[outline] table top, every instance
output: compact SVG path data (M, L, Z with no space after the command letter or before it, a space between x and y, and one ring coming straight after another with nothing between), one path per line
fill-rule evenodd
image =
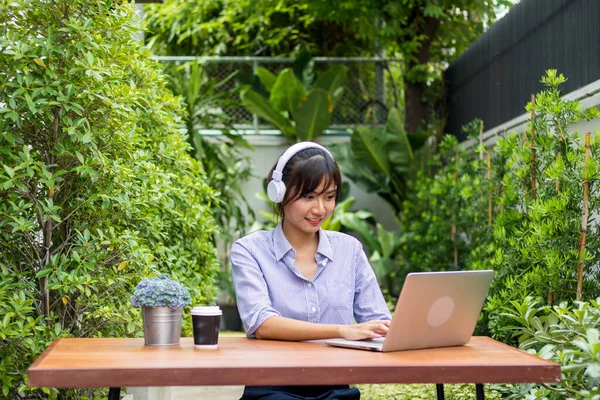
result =
M331 347L321 343L292 342L221 337L217 350L195 350L192 338L182 338L179 346L162 347L144 346L143 338L89 338L59 339L53 342L28 370L29 384L33 387L116 387L139 386L268 385L314 385L376 383L495 383L560 382L560 366L486 337L473 337L468 344L463 346L384 353Z

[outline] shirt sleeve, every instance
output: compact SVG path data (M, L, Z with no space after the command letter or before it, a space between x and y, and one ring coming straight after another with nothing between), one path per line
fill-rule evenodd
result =
M231 251L232 277L236 295L238 308L245 330L248 335L253 335L260 325L269 318L282 315L272 307L267 285L259 264L256 259L246 247L237 241L232 246Z
M373 270L359 241L355 241L355 275L354 316L357 322L360 323L371 320L391 320L391 315L384 298Z

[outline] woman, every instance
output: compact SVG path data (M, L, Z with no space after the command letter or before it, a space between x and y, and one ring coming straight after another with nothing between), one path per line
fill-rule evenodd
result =
M231 250L232 271L239 312L248 336L264 339L299 341L341 337L350 340L384 337L389 327L390 315L375 276L359 241L346 234L321 229L321 224L334 210L341 190L341 176L338 166L327 149L313 142L302 142L294 145L284 152L269 174L268 194L282 220L274 230L255 232L235 242ZM242 400L315 398L320 399L357 399L361 396L357 389L351 389L347 386L331 386L287 387L246 387Z

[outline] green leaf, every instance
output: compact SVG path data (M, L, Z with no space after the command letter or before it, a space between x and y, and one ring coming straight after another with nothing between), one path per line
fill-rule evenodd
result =
M366 221L360 218L354 213L348 213L341 216L341 223L346 227L351 230L359 233L363 242L370 251L380 250L380 247L377 236L374 233Z
M423 15L425 16L432 17L437 19L441 19L445 17L446 16L444 11L443 8L437 5L429 3L427 3L423 11Z
M382 256L385 257L390 257L394 254L396 247L395 232L390 232L386 231L384 227L381 224L377 223L377 232L381 248Z
M380 139L382 135L380 130L371 129L366 127L359 127L351 134L351 146L353 154L357 161L365 163L374 170L383 172L386 176L391 177L391 168L387 149L385 145Z
M307 96L298 109L296 120L296 130L299 140L306 141L310 141L321 135L330 125L331 115L331 104L329 95L325 90L319 88L310 90Z
M229 132L224 132L223 135L227 137L230 140L237 146L238 146L254 151L255 149L253 145L249 142L241 135L237 134L233 134Z
M345 84L347 71L347 67L340 65L333 65L325 72L319 75L314 86L316 88L321 88L327 91L332 98L333 105L335 106L341 95Z
M3 133L3 138L5 138L10 144L14 146L16 141L13 135L9 133Z
M295 75L291 69L284 69L278 76L276 81L273 86L270 95L269 101L275 109L281 112L288 111L293 118L298 122L297 111L301 101L305 95L305 88Z
M6 116L12 120L13 122L17 122L19 119L19 114L13 111L6 113Z
M2 323L4 327L7 327L13 314L9 312L4 316L3 321Z
M294 62L293 69L294 73L303 84L306 88L310 88L314 80L314 61L311 54L307 51L301 51Z
M14 169L10 167L7 165L3 164L3 167L4 169L7 173L10 178L13 178L14 176Z
M386 126L387 131L390 135L388 140L389 156L389 160L394 166L399 167L401 171L407 172L412 164L414 157L413 150L406 133L404 129L404 125L397 108L393 108L389 111Z
M55 336L59 336L61 332L61 325L60 323L56 323L54 326L54 333L57 335Z
M255 73L258 77L260 81L269 92L271 92L274 85L277 79L277 77L270 71L263 67L260 67L256 69Z
M242 103L248 110L262 118L272 123L280 129L284 135L291 138L295 136L295 131L289 120L285 118L282 114L275 110L264 97L250 88L246 88L241 91L240 97L241 96Z
M36 274L36 278L41 278L49 275L53 272L53 268L47 268L49 269L44 269L40 271Z

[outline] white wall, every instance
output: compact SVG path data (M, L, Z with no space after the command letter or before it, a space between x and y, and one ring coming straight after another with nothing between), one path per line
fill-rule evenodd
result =
M259 210L272 211L272 206L260 199L256 198L255 194L259 192L263 192L263 182L271 168L288 146L287 142L280 136L272 135L248 135L244 137L256 148L254 152L248 150L246 153L252 159L253 167L253 174L257 176L244 183L242 189L244 195L257 214L257 219L264 220L258 214ZM353 211L364 209L371 211L374 215L376 220L389 230L399 229L395 222L393 211L389 205L377 195L367 193L353 184L350 180L343 177L343 180L349 183L351 188L350 195L355 197L356 201L351 209ZM317 141L325 146L335 142L348 142L350 138L345 136L327 137L322 137Z

